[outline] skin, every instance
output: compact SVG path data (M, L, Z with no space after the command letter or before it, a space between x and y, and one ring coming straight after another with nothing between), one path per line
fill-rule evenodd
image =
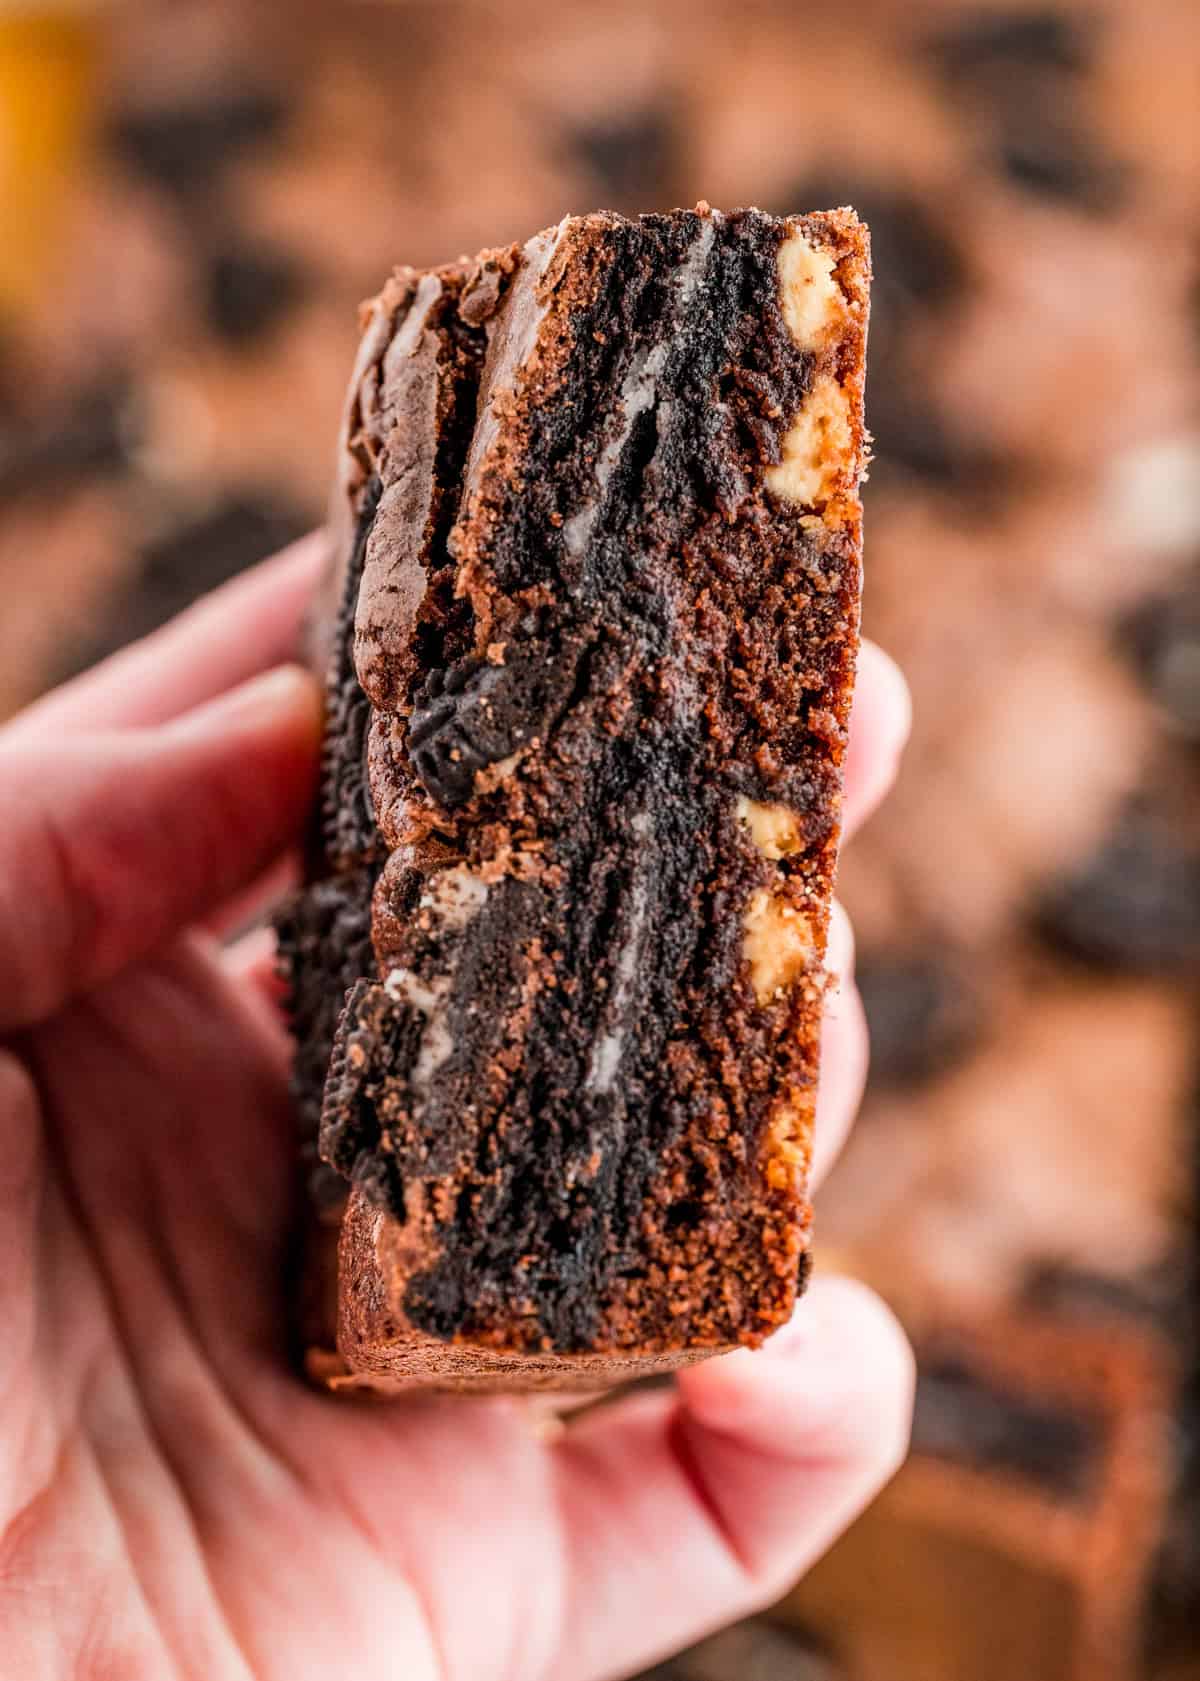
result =
M292 659L321 554L312 540L202 603L174 625L36 705L0 734L0 1677L304 1681L359 1673L421 1681L591 1681L624 1675L774 1597L819 1555L894 1471L906 1447L912 1388L911 1354L893 1318L864 1288L819 1274L792 1325L766 1345L689 1370L674 1390L640 1393L563 1425L519 1398L355 1404L306 1389L285 1361L285 1271L295 1212L294 1148L286 1095L287 1044L263 936L222 947L217 931L277 887L314 790L320 696ZM847 775L847 829L859 824L889 786L909 725L906 689L887 656L865 648ZM848 925L838 918L832 963L843 975L827 1021L817 1172L828 1169L858 1103L867 1053Z

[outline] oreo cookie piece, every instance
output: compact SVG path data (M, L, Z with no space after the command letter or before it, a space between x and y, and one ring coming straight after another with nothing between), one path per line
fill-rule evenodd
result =
M287 1006L297 1047L292 1076L292 1091L299 1118L306 1165L319 1197L329 1196L331 1173L317 1158L317 1138L325 1086L337 1028L348 993L363 976L373 972L370 907L376 872L370 864L317 882L296 895L276 917L280 972L287 989Z
M829 903L858 620L863 358L868 272L865 232L850 211L788 218L700 209L663 216L571 218L520 246L427 273L400 270L369 311L347 407L340 483L347 513L331 598L343 599L332 637L322 834L310 892L342 892L371 927L329 1051L325 1020L296 1009L302 1067L327 1062L319 1149L350 1187L339 1252L339 1384L583 1387L661 1370L765 1336L787 1319L808 1265L807 1182ZM328 986L340 1005L349 970L330 947Z
M471 797L478 772L500 764L518 752L546 741L569 701L577 672L572 648L562 641L541 643L532 638L510 654L499 652L495 660L469 657L445 671L433 670L423 681L415 698L407 735L408 751L415 773L431 798L449 808Z

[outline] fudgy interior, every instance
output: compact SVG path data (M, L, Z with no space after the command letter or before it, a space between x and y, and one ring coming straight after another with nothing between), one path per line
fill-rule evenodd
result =
M716 1344L756 1338L787 1315L804 1258L807 1225L794 1183L771 1185L760 1170L781 1093L812 1094L820 987L810 983L762 1000L746 959L746 910L756 892L792 893L822 946L839 806L838 781L856 633L857 534L820 528L764 495L760 483L810 385L814 360L796 349L780 311L776 256L786 225L755 213L718 220L683 214L607 223L604 238L576 252L558 356L541 370L545 389L514 424L512 470L485 486L472 527L455 526L486 358L485 326L463 319L464 272L443 270L437 487L421 602L366 696L350 659L352 604L382 485L366 478L331 673L320 881L284 931L301 1046L297 1090L310 1121L323 1099L322 1156L426 1237L403 1302L411 1324L438 1337L565 1352L666 1341ZM790 809L796 840L787 858L764 859L738 815L744 799Z

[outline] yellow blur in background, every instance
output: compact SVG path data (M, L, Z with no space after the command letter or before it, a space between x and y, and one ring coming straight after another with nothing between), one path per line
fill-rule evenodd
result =
M53 261L70 184L83 155L94 110L101 26L91 9L74 6L52 8L19 5L0 10L0 225L5 231L0 250L0 311L16 315L31 304Z

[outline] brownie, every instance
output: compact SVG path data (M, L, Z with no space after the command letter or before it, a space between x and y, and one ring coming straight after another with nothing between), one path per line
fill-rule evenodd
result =
M1084 1323L1061 1321L1027 1310L932 1323L915 1338L919 1370L911 1458L890 1489L777 1609L776 1615L817 1637L852 1674L919 1676L939 1681L982 1675L1123 1681L1135 1673L1156 1540L1167 1498L1171 1444L1168 1410L1178 1376L1156 1329L1121 1318ZM888 1591L863 1597L863 1580L880 1580Z
M840 778L857 642L863 363L868 271L865 231L848 210L791 219L701 207L664 216L569 218L525 244L424 274L400 269L368 311L349 401L340 484L345 503L327 648L328 724L314 879L286 934L302 1113L321 1107L319 1151L351 1187L342 1233L339 1344L346 1371L379 1382L571 1383L657 1369L764 1337L789 1317L809 1247L807 1180L823 986L822 961L838 834ZM369 914L372 957L353 959ZM329 1050L329 997L344 1006Z

